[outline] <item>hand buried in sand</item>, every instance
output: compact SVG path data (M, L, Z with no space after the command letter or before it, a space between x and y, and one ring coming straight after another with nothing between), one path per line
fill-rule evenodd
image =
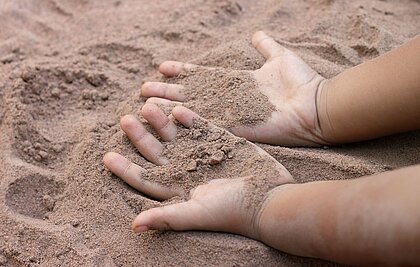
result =
M126 116L121 119L121 127L143 156L157 166L145 169L131 162L121 155L111 152L105 155L104 162L108 169L141 192L156 199L165 200L175 197L182 198L184 202L151 209L141 213L133 222L133 231L140 232L152 229L161 230L199 230L222 231L240 234L258 239L258 219L261 208L268 193L274 188L280 185L295 182L288 171L279 163L260 148L242 138L237 137L225 130L206 121L185 107L175 107L168 118L155 104L146 104L142 109L142 115L156 131L163 141L162 143L150 133L146 129L134 116Z
M160 64L159 71L167 77L175 77L176 84L153 82L146 82L141 89L141 96L150 97L147 101L158 104L170 104L169 100L180 102L185 102L185 105L219 125L230 130L234 134L245 138L251 141L282 145L307 145L314 146L327 143L324 139L319 125L317 111L317 92L325 80L293 52L283 47L263 32L256 32L252 39L252 45L268 60L261 68L255 71L231 71L219 68L209 68L185 63L170 61Z

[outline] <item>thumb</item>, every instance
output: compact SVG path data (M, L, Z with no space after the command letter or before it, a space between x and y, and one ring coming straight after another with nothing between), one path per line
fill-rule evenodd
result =
M205 230L205 220L199 220L203 218L202 213L204 211L191 200L189 201L151 209L141 213L133 220L132 227L133 231L138 233L150 230L172 230L179 231L200 229Z
M252 43L255 48L268 60L270 60L276 57L281 56L285 54L290 52L289 50L282 46L271 37L262 31L258 31L253 35L252 39Z

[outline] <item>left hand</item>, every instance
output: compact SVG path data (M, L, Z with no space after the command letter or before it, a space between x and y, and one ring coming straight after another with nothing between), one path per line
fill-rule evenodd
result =
M274 106L275 110L266 121L254 126L244 125L236 125L230 130L236 135L248 139L249 141L288 146L317 146L330 143L324 136L319 123L317 107L317 97L322 89L326 79L315 71L296 54L282 46L272 38L260 31L254 34L252 38L252 45L268 60L260 69L253 71L244 71L253 77L257 86L256 90L265 95L267 100L266 105ZM183 85L157 82L145 82L140 91L141 96L148 97L148 103L165 104L171 101L177 101L176 104L189 101L189 97ZM194 75L194 70L205 69L211 72L216 70L212 68L174 61L167 61L160 64L159 71L167 77L175 77L181 74L188 75ZM209 102L214 101L216 107L223 95L217 95L218 90L213 90L217 94L207 96ZM200 114L199 106L194 110ZM241 118L236 118L236 121L241 121ZM246 105L253 105L252 101ZM240 75L236 73L231 75Z

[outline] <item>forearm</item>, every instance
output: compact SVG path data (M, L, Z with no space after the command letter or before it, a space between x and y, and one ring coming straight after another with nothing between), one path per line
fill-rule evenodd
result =
M261 213L259 224L260 238L264 243L283 251L302 256L326 259L349 264L373 264L390 265L416 263L420 262L420 165L417 166L384 173L378 175L351 180L315 182L297 185L287 185L281 186L274 190L266 201Z
M324 83L318 94L318 112L320 127L326 140L332 143L339 143L359 141L420 128L420 36L419 36L400 47L384 55L353 68L347 70Z

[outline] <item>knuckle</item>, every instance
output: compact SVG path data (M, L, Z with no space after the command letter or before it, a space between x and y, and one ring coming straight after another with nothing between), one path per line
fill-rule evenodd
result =
M124 170L123 173L123 177L124 177L128 174L129 170L133 167L133 163L131 162L130 161Z
M149 134L146 130L145 132L140 134L141 135L135 136L132 140L132 142L136 144L140 144L143 139Z
M170 122L171 122L169 118L163 115L160 119L161 121L161 123L160 124L156 126L156 131L162 132L165 133L170 126Z

